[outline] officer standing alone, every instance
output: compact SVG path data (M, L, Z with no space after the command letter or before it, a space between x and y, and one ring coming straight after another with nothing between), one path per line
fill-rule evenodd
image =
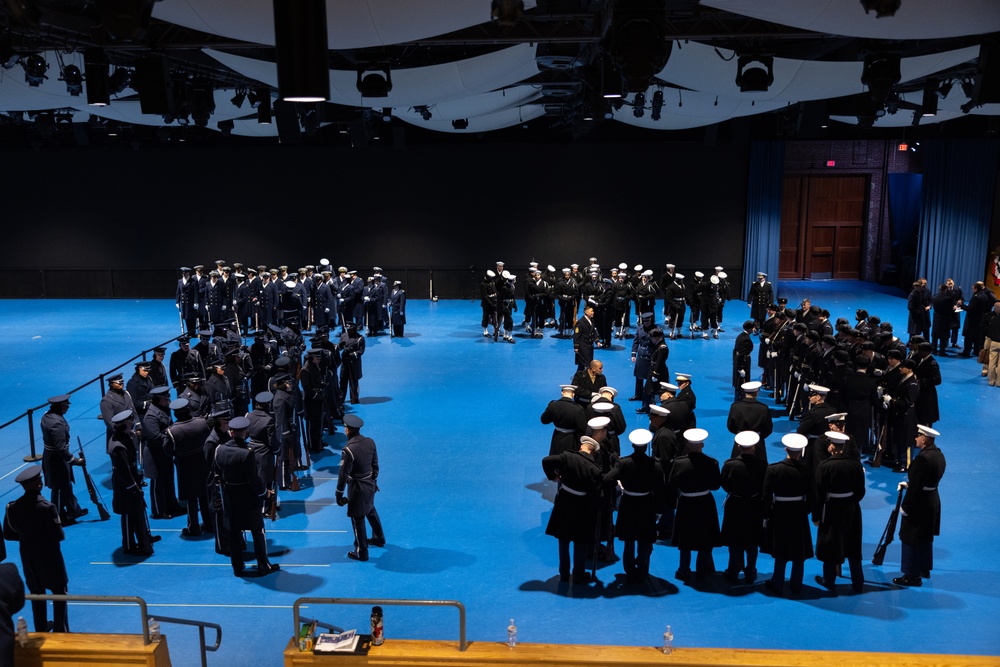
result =
M345 432L348 440L342 451L341 463L335 496L338 506L347 506L354 532L355 549L347 553L348 558L359 561L368 561L369 546L384 547L386 542L382 525L374 501L378 486L379 467L377 449L374 440L362 435L360 431L364 424L363 419L352 414L344 417ZM367 535L366 519L371 526L372 534L370 540Z

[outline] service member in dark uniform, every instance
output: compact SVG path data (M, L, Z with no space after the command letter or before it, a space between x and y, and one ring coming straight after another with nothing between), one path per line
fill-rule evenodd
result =
M260 510L260 498L266 491L260 481L256 468L255 457L245 442L250 422L246 417L235 417L229 423L229 433L232 439L218 447L215 453L213 470L221 479L223 487L223 505L229 529L230 559L236 577L245 576L245 568L241 549L234 547L242 542L245 529L251 532L257 564L256 576L265 576L279 570L281 566L269 562L263 520Z
M200 305L199 300L200 290L199 281L191 275L190 267L180 267L181 278L178 278L175 298L176 306L180 314L180 318L183 324L182 328L189 335L194 335L197 329L199 310Z
M0 568L0 664L13 666L15 653L15 629L13 617L23 608L25 603L24 582L16 565L12 563L1 563ZM4 555L6 548L0 548L0 555Z
M853 592L862 592L864 580L861 561L862 545L862 517L860 502L866 491L865 474L861 462L845 456L845 446L850 437L841 432L831 431L826 434L829 456L816 469L817 506L813 513L813 522L817 527L816 556L823 564L823 576L816 576L816 582L833 592L838 569L845 559L849 562Z
M542 424L552 424L554 430L551 438L549 455L555 455L565 451L574 451L576 445L586 429L586 416L585 409L573 400L577 389L576 385L560 385L561 398L550 401L540 418Z
M933 567L933 540L940 532L941 505L938 487L946 467L945 457L936 444L936 439L941 433L925 425L918 425L915 446L920 450L911 463L908 472L908 479L905 485L906 491L901 507L902 516L899 536L902 544L901 566L902 576L893 579L893 583L904 586L921 586L923 578L928 578Z
M133 414L131 410L126 410L117 414L113 419L115 429L108 446L112 468L112 486L113 490L112 511L120 515L122 548L124 554L148 556L153 554L153 541L146 515L146 503L143 495L141 477L138 471L135 441L132 430Z
M346 508L353 527L355 549L347 553L348 558L359 561L367 561L369 556L369 546L384 547L386 543L384 532L374 501L378 489L377 479L380 472L376 444L372 439L361 434L360 429L365 425L361 418L353 414L345 416L344 423L347 442L342 451L341 463L335 495L337 504ZM366 518L372 529L371 539L367 534Z
M275 422L275 435L280 444L279 465L281 473L281 481L280 488L285 489L291 489L299 483L293 479L296 471L300 469L300 445L296 417L294 399L290 391L291 387L291 379L287 373L280 373L273 378L274 389L272 405Z
M768 407L757 398L761 385L759 381L743 382L740 388L743 394L743 398L736 401L730 406L727 422L727 429L734 435L744 431L752 431L760 437L755 447L755 455L767 464L767 457L765 440L773 431L773 421ZM730 457L736 457L740 455L740 447L738 443L734 443Z
M177 400L174 411L176 421L165 431L173 452L174 460L171 464L176 466L177 480L177 495L186 502L187 526L181 530L183 536L197 537L204 531L213 531L212 518L209 506L206 481L209 474L205 444L212 429L204 416L192 416L187 406L181 404L181 399ZM199 511L202 518L199 523Z
M597 528L598 506L603 475L595 457L600 445L597 441L588 436L581 436L579 450L543 457L542 466L545 476L550 480L559 482L559 487L545 532L559 540L559 569L560 581L568 583L570 576L570 544L572 543L572 571L574 584L586 584L592 580L587 570L587 558L593 547Z
M742 330L736 337L732 354L732 384L734 388L736 401L742 397L741 384L750 381L751 367L751 357L754 347L751 335L755 329L754 320L746 320L743 325Z
M106 427L106 444L113 432L113 417L120 412L130 409L134 409L134 403L130 394L126 391L122 374L118 373L107 378L108 390L101 399L100 405L101 417Z
M749 287L747 303L751 310L750 319L754 321L755 327L759 327L766 318L766 312L769 305L773 303L774 297L773 286L767 279L767 274L762 272L758 272L756 281Z
M280 451L280 443L275 432L275 420L270 411L270 405L274 397L271 392L260 392L254 398L254 409L246 415L250 423L248 430L247 442L256 459L258 475L267 492L263 499L261 508L262 514L269 514L272 502L276 514L278 505L277 493L276 458Z
M167 369L163 362L165 357L166 347L157 347L153 349L153 358L150 362L150 367L149 376L152 381L154 386L168 386L169 384Z
M577 387L575 394L575 399L577 403L585 408L589 407L590 403L594 396L598 395L601 388L607 386L606 376L603 373L603 362L596 360L592 360L589 364L587 368L576 372L573 377L571 384Z
M48 591L56 595L67 594L68 575L59 543L65 538L59 516L59 508L42 498L42 467L32 466L19 473L15 479L24 489L24 496L7 504L4 520L3 531L6 540L19 542L20 553L25 580L29 593L43 595ZM32 601L34 628L37 633L49 631L46 601ZM66 610L67 602L53 602L53 622L51 629L55 632L69 632Z
M392 338L403 338L406 321L406 293L402 286L401 281L396 280L393 284L389 297L390 322L392 329Z
M209 398L204 388L204 378L196 374L186 378L186 388L180 392L178 398L183 398L189 401L189 409L192 414L202 416L209 414L212 409L212 402Z
M774 557L774 571L771 579L764 585L775 594L782 596L787 562L791 561L790 587L793 594L799 594L804 574L804 561L814 555L809 519L809 515L816 503L816 492L815 479L811 470L801 462L802 453L808 442L806 436L796 433L788 433L782 439L787 458L768 466L764 477L763 496L765 519L765 533L761 551Z
M74 477L72 467L85 465L83 460L74 456L69 448L70 436L69 426L64 416L70 405L70 395L64 394L48 398L49 409L42 418L40 422L44 446L41 469L44 470L45 485L51 490L51 502L57 508L62 524L71 526L78 518L88 514L88 510L80 506L73 492Z
M365 352L366 346L365 338L356 327L348 323L346 331L341 334L338 348L340 352L342 363L340 371L340 381L341 405L349 393L351 405L360 403L359 394L359 382L363 375L362 358Z
M762 535L763 509L761 494L767 463L754 453L761 438L756 432L747 430L736 433L734 439L738 453L723 463L721 474L721 486L728 494L724 503L724 513L721 531L721 541L729 549L729 560L725 575L728 582L738 584L741 571L744 575L743 584L753 584L757 575L756 563Z
M663 473L659 463L645 452L654 435L647 429L636 429L629 433L629 440L632 444L633 453L618 460L604 478L605 483L617 480L621 492L615 529L615 536L624 543L623 566L626 577L630 582L642 582L648 577L650 558L657 533L656 526L656 493L662 491Z
M169 412L170 400L168 388L156 388L152 397L152 403L141 423L142 465L142 475L150 481L150 497L151 511L154 519L166 519L184 513L178 502L174 484L173 443L166 432L172 422Z
M720 544L720 531L717 505L711 492L721 487L721 476L718 461L703 453L704 443L708 436L707 430L695 428L685 431L683 435L688 452L675 458L667 482L671 494L677 495L677 502L671 544L680 550L679 565L674 577L687 582L691 576L691 551L697 551L696 572L699 579L716 573L712 550Z
M589 304L584 307L584 317L577 320L574 330L574 354L578 371L586 370L594 357L594 344L597 334L593 323L594 313L594 307Z
M179 349L172 353L169 362L169 373L170 383L179 395L185 389L187 377L195 375L204 376L204 367L199 352L190 348L190 337L183 336L178 339Z

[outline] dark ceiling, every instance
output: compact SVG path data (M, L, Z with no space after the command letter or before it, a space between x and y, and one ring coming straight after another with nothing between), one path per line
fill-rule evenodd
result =
M270 142L364 146L477 141L740 141L775 138L816 138L982 136L1000 129L1000 7L992 0L753 0L527 0L357 0L349 3L279 0L307 19L276 32L272 0L7 0L0 7L0 142L35 146L157 142ZM319 65L330 83L329 102L285 102L291 74L278 73L290 60L308 61L308 43L325 21L326 63ZM389 85L380 95L369 83ZM294 76L311 69L297 64Z

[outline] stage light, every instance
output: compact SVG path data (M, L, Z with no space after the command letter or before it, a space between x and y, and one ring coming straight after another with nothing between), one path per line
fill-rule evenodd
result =
M619 99L623 97L623 83L621 74L608 57L601 58L601 70L602 96L607 99Z
M226 120L222 120L217 123L218 128L221 134L226 137L230 136L235 125L233 120L228 119Z
M666 0L616 0L611 23L609 51L611 57L620 70L626 92L635 93L645 91L650 85L651 80L664 68L670 56L673 44L667 37Z
M247 93L238 89L236 93L231 99L231 103L237 108L241 108L247 96Z
M25 76L25 81L30 87L39 87L47 77L45 73L48 68L48 64L44 58L38 54L29 54L21 58L20 62L24 70Z
M108 85L110 94L115 95L121 94L131 83L131 70L119 67L108 77Z
M661 118L661 113L664 101L664 95L662 89L658 89L653 93L651 112L651 119L658 122Z
M207 127L209 119L215 110L214 91L211 85L211 82L206 79L196 79L188 84L188 100L190 107L190 115L196 127Z
M642 118L644 115L645 95L643 92L639 92L634 95L632 104L633 108L633 114L635 118Z
M382 111L382 121L388 123L392 121L392 107L384 107Z
M456 119L452 121L452 125L453 129L458 130L464 130L468 128L469 124L468 119Z
M510 27L523 18L524 6L523 0L492 0L490 17L500 25L506 27Z
M257 120L258 124L263 124L267 125L271 124L272 117L271 112L270 95L266 91L262 91L263 96L258 99L257 106Z
M421 115L421 116L424 121L428 121L432 119L432 114L427 105L413 106L413 110Z
M366 98L372 98L387 97L392 88L390 69L387 64L371 64L373 65L359 67L357 71L357 76L356 89Z
M291 102L319 102L329 100L330 88L326 4L325 0L274 0L275 45L277 60L279 99Z
M735 81L741 92L765 92L774 81L773 70L773 56L740 56L738 60L738 70Z
M894 85L900 81L900 59L899 55L873 54L865 58L864 67L861 79L862 84L867 85L872 99L877 104L884 105L888 101Z
M936 87L935 82L931 81L925 85L920 112L920 116L936 116L938 108L938 97L936 93Z
M67 91L71 96L79 96L83 91L83 79L81 71L78 66L70 64L64 67L60 79L65 82Z
M107 59L103 51L99 49L86 49L84 56L88 105L97 106L107 106L110 102L108 67Z
M896 12L901 6L901 0L860 0L861 3L867 15L873 11L876 13L876 18L880 18L888 16L894 16Z
M946 99L950 93L953 86L953 81L949 80L949 81L944 82L936 92L937 97L941 99Z

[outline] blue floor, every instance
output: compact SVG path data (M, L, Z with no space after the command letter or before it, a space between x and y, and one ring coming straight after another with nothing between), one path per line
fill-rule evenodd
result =
M502 641L509 617L515 617L522 642L653 645L671 623L677 646L923 652L999 655L1000 510L988 486L995 483L996 409L1000 391L987 386L974 359L942 358L940 443L949 465L940 487L943 505L942 535L936 543L934 574L921 589L895 589L889 582L899 569L899 541L890 546L883 568L868 563L888 518L900 477L886 469L868 470L868 494L864 500L866 583L864 594L832 597L813 585L797 600L775 598L758 586L729 588L717 582L696 588L673 579L678 552L660 544L653 551L651 585L625 585L618 562L598 569L600 584L574 590L557 585L555 540L543 534L555 489L540 471L552 432L537 417L575 370L569 340L518 338L515 346L482 338L477 302L413 300L405 339L369 339L357 412L378 444L382 471L377 502L389 543L365 564L346 559L352 540L345 512L333 500L342 435L328 437L328 451L314 461L300 492L284 494L281 519L267 525L270 551L283 570L261 580L233 578L228 560L215 554L210 539L182 540L183 518L153 522L153 531L164 538L145 562L120 555L117 516L108 522L86 521L67 528L64 546L72 594L141 595L154 614L216 621L224 627L223 645L209 665L277 665L292 628L291 604L300 596L457 599L468 607L468 636L471 641ZM0 423L177 334L176 312L171 301L2 301L0 362L4 391L0 396ZM724 461L733 442L726 428L732 343L748 308L736 300L726 307L723 339L672 341L669 369L694 374L699 424L710 432L706 453ZM794 304L807 295L834 315L852 318L858 306L905 330L905 298L894 291L860 282L784 282L778 291ZM75 394L68 418L87 448L91 469L110 504L110 466L103 450L98 387L93 385ZM457 613L452 609L385 609L387 638L458 639ZM70 608L71 627L79 632L139 632L136 608L75 605ZM25 421L0 431L0 501L7 503L21 493L13 478L28 450ZM614 349L598 351L610 384L629 397L633 383L627 350L617 340ZM196 632L166 625L174 665L198 665ZM345 627L367 628L366 607L315 608L305 612ZM630 429L648 425L625 403ZM818 560L806 562L806 584L821 570ZM782 456L776 436L769 445L771 461ZM795 425L780 417L775 432L792 431ZM771 559L761 556L761 578L770 575ZM91 506L81 482L76 490L84 507ZM716 550L717 567L725 562L725 549ZM8 544L11 561L19 561L15 544Z

